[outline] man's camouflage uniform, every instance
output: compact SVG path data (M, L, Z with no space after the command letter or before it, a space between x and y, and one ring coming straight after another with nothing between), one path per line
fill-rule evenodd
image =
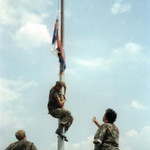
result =
M50 91L49 95L48 108L50 115L54 117L55 118L61 119L60 120L59 124L61 124L65 127L65 131L67 131L71 125L73 121L73 118L70 111L67 110L60 107L57 103L56 99L58 96L61 100L62 95L63 96L59 90L58 92L55 88L54 86Z
M20 141L15 142L9 145L5 150L37 150L36 146L34 145L35 144L25 140L20 140Z
M94 150L119 150L119 129L114 125L116 124L107 123L105 123L100 126L100 127L97 131L94 137L94 141L96 139L100 140L100 144L95 144L95 146Z

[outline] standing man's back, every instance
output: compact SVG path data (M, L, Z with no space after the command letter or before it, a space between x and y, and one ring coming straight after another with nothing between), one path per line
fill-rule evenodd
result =
M27 138L26 139L26 134L24 130L21 130L17 131L15 135L18 140L18 141L15 142L10 144L5 150L37 150L36 145L35 147L34 143L31 142L26 140Z

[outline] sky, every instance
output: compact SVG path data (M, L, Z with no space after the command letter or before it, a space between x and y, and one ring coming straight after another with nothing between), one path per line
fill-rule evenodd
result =
M65 0L65 23L64 48L66 56L66 61L65 80L67 88L65 109L70 110L74 118L74 122L66 134L69 140L65 145L65 150L89 150L93 149L93 137L98 127L91 121L95 115L102 125L102 118L107 108L113 108L117 113L117 119L115 123L120 131L120 137L119 142L120 150L149 150L150 132L150 65L150 32L149 28L150 24L150 4L148 0ZM0 148L3 150L11 143L16 141L15 132L20 129L24 129L27 135L27 139L35 144L39 150L56 150L58 138L54 131L58 128L58 123L57 119L51 117L48 113L47 106L49 90L59 78L59 64L58 59L50 50L54 26L56 18L60 18L60 4L59 0L0 0L0 76Z

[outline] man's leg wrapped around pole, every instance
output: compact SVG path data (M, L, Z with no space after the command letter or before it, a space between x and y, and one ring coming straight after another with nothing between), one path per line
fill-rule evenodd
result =
M56 109L55 109L51 111L50 110L50 114L55 118L58 118L59 119L59 123L58 130L55 131L59 132L60 131L61 132L63 127L65 127L65 131L67 131L71 125L73 121L73 117L71 116L71 112L67 110L59 108L58 108Z

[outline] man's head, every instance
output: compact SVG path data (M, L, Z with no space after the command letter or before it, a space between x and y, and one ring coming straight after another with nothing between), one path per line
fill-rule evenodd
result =
M104 123L105 122L114 123L117 117L117 113L112 109L107 109L105 114L103 118Z
M26 139L26 134L24 130L18 130L15 135L16 137L19 141L22 140Z
M55 86L57 90L61 90L62 87L65 87L65 83L60 81L57 81Z

